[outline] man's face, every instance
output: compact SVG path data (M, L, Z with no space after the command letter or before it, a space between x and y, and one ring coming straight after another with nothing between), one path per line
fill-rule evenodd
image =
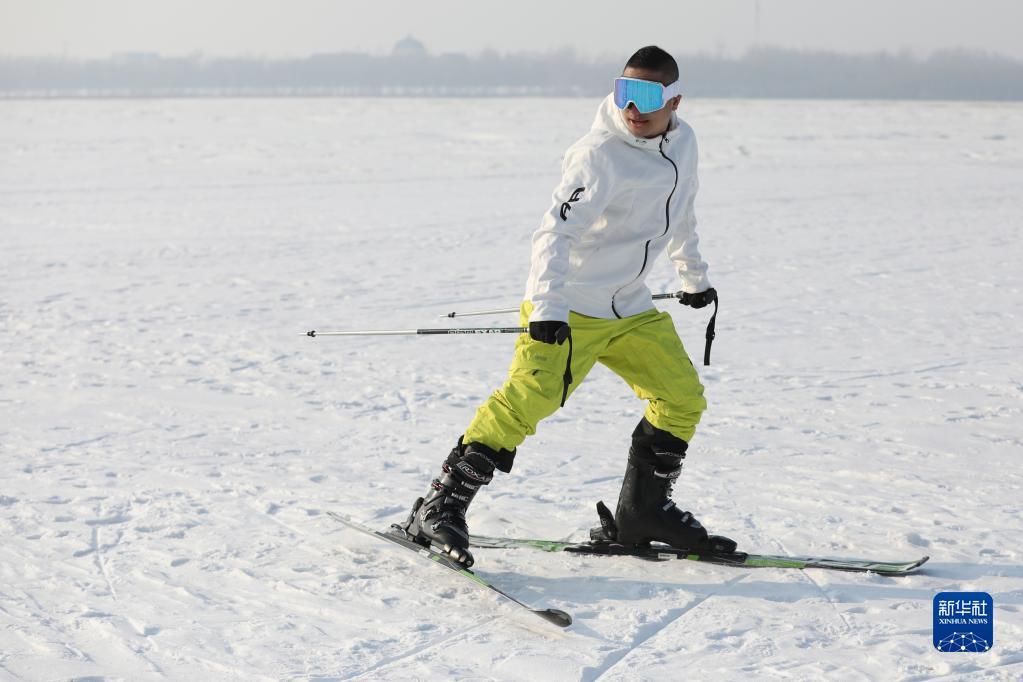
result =
M662 134L668 129L673 111L677 110L681 97L677 95L661 109L646 114L640 113L632 103L625 109L619 111L628 129L637 137L650 138L656 137ZM659 73L643 69L628 67L622 72L624 77L660 82L662 77Z

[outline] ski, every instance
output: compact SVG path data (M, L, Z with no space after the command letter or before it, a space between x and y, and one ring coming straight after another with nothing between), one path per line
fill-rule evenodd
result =
M425 547L417 543L395 524L385 531L378 531L339 513L327 511L329 517L348 527L378 538L413 552L418 556L444 567L468 580L478 586L496 593L515 604L549 622L560 627L566 627L572 624L572 616L561 610L552 608L542 609L534 608L514 597L479 575L468 569L431 547Z
M678 559L749 568L776 568L799 569L816 568L854 572L874 572L882 575L895 576L908 574L923 565L930 557L926 556L910 561L879 561L870 559L754 554L742 552L726 553L700 553L655 543L645 547L630 547L612 543L575 542L524 538L505 538L471 535L470 542L471 547L498 549L527 548L548 552L565 552L584 555L619 556L630 556L657 561Z

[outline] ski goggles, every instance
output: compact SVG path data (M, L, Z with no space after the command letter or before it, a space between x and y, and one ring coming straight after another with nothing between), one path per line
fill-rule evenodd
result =
M658 82L624 77L619 77L614 80L614 100L617 107L624 110L632 103L640 113L647 114L661 109L673 98L681 94L678 80L667 86Z

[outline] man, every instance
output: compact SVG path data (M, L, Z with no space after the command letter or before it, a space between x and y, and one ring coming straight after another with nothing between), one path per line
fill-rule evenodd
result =
M617 508L606 539L629 545L641 545L654 540L697 550L733 551L736 543L709 534L689 512L681 512L670 499L671 489L706 404L701 383L668 314L654 309L645 279L655 258L666 249L681 278L680 302L701 309L717 297L707 278L707 265L699 255L693 206L697 190L697 150L693 130L675 115L680 100L677 63L668 53L653 45L636 51L600 108L591 130L566 152L561 183L554 192L553 203L533 237L531 269L520 314L530 333L519 336L508 379L478 410L425 497L417 500L404 528L418 543L435 546L466 566L472 565L465 512L480 487L491 482L495 469L510 473L517 447L540 421L560 408L597 361L621 376L648 406L635 430Z

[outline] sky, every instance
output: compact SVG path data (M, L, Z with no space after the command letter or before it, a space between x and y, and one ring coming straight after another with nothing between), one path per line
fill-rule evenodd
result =
M410 34L424 43L430 52L541 52L570 48L587 58L620 57L645 44L657 44L676 54L703 53L736 56L757 45L854 53L907 51L923 58L937 49L960 48L989 51L1023 60L1023 41L1018 38L1023 23L1023 1L1014 0L655 0L639 4L598 0L517 0L506 2L447 0L375 0L369 3L332 0L0 0L0 56L39 55L98 58L126 52L152 52L169 56L199 53L209 56L302 57L316 53L350 51L388 54L395 42Z

